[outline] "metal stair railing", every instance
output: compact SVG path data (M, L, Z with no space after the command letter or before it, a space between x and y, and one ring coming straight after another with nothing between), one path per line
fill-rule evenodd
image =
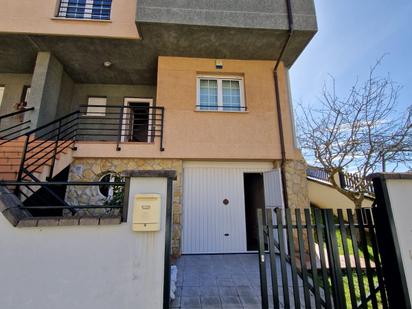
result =
M4 128L0 127L0 145L5 144L18 138L25 135L25 133L30 129L31 121L31 120L20 121L12 124ZM8 119L9 120L18 115L23 115L28 112L34 110L34 106L29 108L26 108L18 111L2 115L0 115L0 126L3 120Z

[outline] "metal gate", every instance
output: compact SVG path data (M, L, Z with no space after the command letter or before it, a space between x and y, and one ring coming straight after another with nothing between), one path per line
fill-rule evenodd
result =
M373 213L372 209L366 208L354 212L350 209L344 212L341 208L335 213L330 209L295 209L292 213L290 209L282 210L278 208L274 210L267 209L265 214L260 208L258 212L259 242L259 260L262 303L262 308L269 308L269 304L273 301L273 308L388 308L387 293L385 287Z

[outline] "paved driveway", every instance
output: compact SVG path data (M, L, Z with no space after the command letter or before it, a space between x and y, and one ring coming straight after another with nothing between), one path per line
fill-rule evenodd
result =
M253 254L200 255L183 255L176 263L178 270L178 274L176 298L171 304L171 308L211 308L215 309L224 308L261 308L260 295L260 278L257 252ZM288 266L288 286L291 308L294 308L293 303L293 295L290 269ZM299 279L298 281L301 304L304 305L302 281ZM271 287L269 257L267 256L267 263L268 286ZM277 259L278 277L278 286L282 284L280 272L279 258ZM283 306L283 291L281 287L279 290L280 303L281 309ZM272 293L272 289L268 288L270 307L273 307ZM311 292L311 304L314 306L314 298Z

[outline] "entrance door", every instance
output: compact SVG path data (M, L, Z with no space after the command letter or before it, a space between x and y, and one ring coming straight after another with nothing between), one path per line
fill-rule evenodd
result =
M247 243L247 251L258 251L258 234L257 213L257 209L265 209L265 199L264 190L263 177L262 173L244 173L245 205L246 223Z
M151 126L151 108L153 100L149 99L125 98L125 104L122 131L122 140L128 142L151 142L152 136L150 128Z

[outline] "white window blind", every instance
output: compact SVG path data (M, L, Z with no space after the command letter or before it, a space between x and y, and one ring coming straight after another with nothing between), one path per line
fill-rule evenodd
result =
M1 106L3 99L4 92L5 88L4 86L0 86L0 106Z
M102 116L102 117L106 115L106 111L107 99L106 97L89 97L88 100L88 104L87 111L86 115L89 116Z

